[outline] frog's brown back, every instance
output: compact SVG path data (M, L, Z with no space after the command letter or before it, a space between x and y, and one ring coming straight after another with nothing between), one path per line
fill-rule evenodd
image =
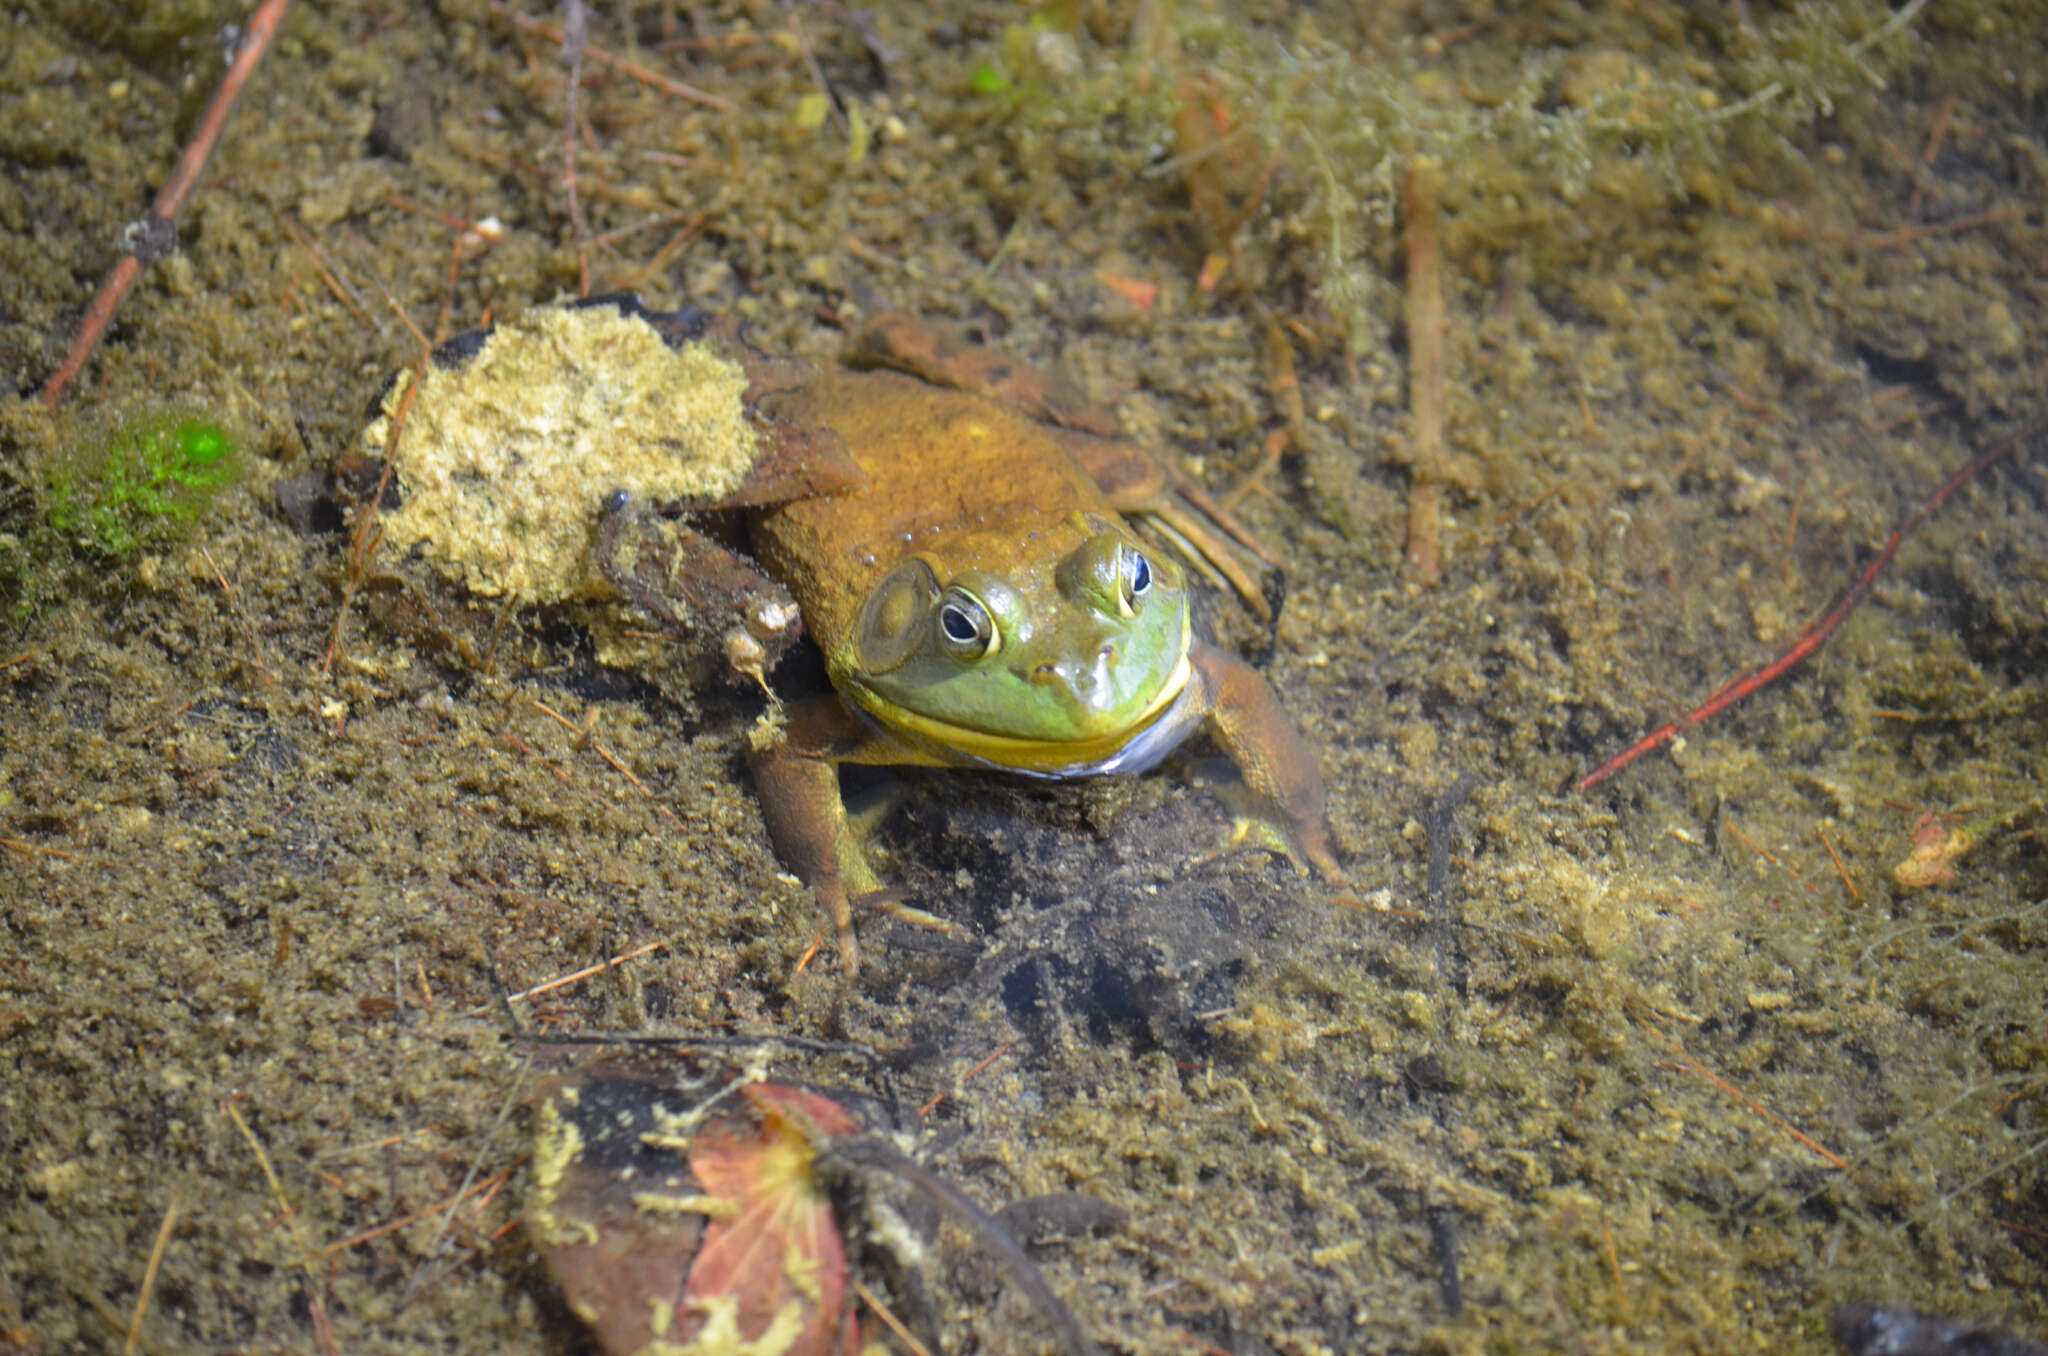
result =
M864 474L860 486L843 493L798 501L758 515L753 541L764 565L786 585L802 607L811 637L827 649L848 632L872 584L907 555L932 549L958 568L973 564L1007 573L1039 538L1053 542L1070 534L1059 530L1077 511L1112 516L1115 511L1052 431L994 401L896 373L833 370L778 398L770 412L780 420L834 427Z

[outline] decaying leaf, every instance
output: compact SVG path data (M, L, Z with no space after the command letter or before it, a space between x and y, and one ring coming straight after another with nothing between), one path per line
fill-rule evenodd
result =
M812 1169L815 1138L856 1129L844 1108L822 1096L782 1084L725 1082L602 1066L558 1081L546 1090L536 1113L533 1189L527 1212L529 1230L566 1298L608 1353L661 1356L852 1356L859 1351L843 1242L831 1204Z
M819 1095L780 1084L748 1083L739 1090L759 1113L758 1128L750 1133L740 1116L720 1117L697 1132L689 1151L689 1168L720 1208L708 1227L689 1275L684 1307L709 1313L723 1300L735 1303L740 1333L790 1332L789 1356L831 1353L836 1337L844 1337L846 1353L858 1352L857 1329L850 1319L845 1249L831 1204L812 1170L815 1134L849 1134L857 1128L843 1107Z
M1905 888L1923 888L1944 884L1953 879L1957 861L1976 843L1976 835L1968 828L1946 830L1932 813L1923 813L1915 824L1912 834L1913 848L1911 855L1893 866L1894 879Z
M536 1115L528 1230L572 1310L588 1323L604 1351L619 1356L861 1356L863 1335L853 1308L856 1269L879 1313L892 1295L901 1308L884 1316L890 1328L935 1333L939 1321L922 1277L925 1244L888 1197L894 1189L941 1211L975 1239L1050 1326L1060 1349L1075 1356L1100 1353L1010 1233L948 1179L860 1125L845 1103L802 1088L678 1061L637 1065L599 1063L545 1084ZM1116 1227L1120 1218L1096 1207L1085 1230ZM857 1213L841 1220L828 1182Z

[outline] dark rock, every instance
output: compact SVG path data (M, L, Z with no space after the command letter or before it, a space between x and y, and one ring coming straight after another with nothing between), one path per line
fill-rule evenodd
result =
M313 470L278 482L275 491L279 509L298 532L308 536L341 532L345 525L343 516L335 498L335 478L329 471Z

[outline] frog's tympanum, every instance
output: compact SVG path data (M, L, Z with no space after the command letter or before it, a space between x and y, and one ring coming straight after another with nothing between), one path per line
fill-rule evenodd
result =
M830 913L846 971L859 965L852 903L882 888L840 798L838 764L958 765L1053 779L1147 769L1202 727L1241 768L1254 811L1239 827L1329 877L1337 875L1317 765L1261 675L1193 634L1187 568L1137 535L1122 515L1144 515L1204 576L1226 578L1256 613L1268 607L1232 547L1265 556L1227 513L1047 377L895 314L871 322L842 368L818 370L746 346L734 323L697 312L651 313L624 296L595 301L654 328L671 347L706 343L746 372L745 404L765 451L746 484L712 502L697 497L686 508L746 505L757 562L794 599L837 693L792 703L782 737L753 755L756 784L774 846ZM706 541L680 550L681 530L621 493L594 534L598 567L629 597L661 616L674 615L672 592L689 599L695 612L742 602L727 651L756 677L775 654L747 648L750 637L782 643L780 590L734 588L739 559ZM776 613L776 629L756 624L763 608Z

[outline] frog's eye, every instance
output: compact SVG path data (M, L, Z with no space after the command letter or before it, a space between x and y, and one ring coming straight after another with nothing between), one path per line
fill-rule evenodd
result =
M870 674L887 673L903 664L917 648L924 623L940 590L931 567L920 559L910 559L897 566L873 588L863 606L856 625L856 641L861 669Z
M1133 611L1136 604L1150 592L1153 584L1152 568L1143 553L1134 548L1125 546L1120 553L1119 568L1119 583L1123 610L1127 613Z
M984 604L970 592L957 586L946 591L937 609L938 630L943 649L962 660L977 660L998 650L1000 638L993 618Z

